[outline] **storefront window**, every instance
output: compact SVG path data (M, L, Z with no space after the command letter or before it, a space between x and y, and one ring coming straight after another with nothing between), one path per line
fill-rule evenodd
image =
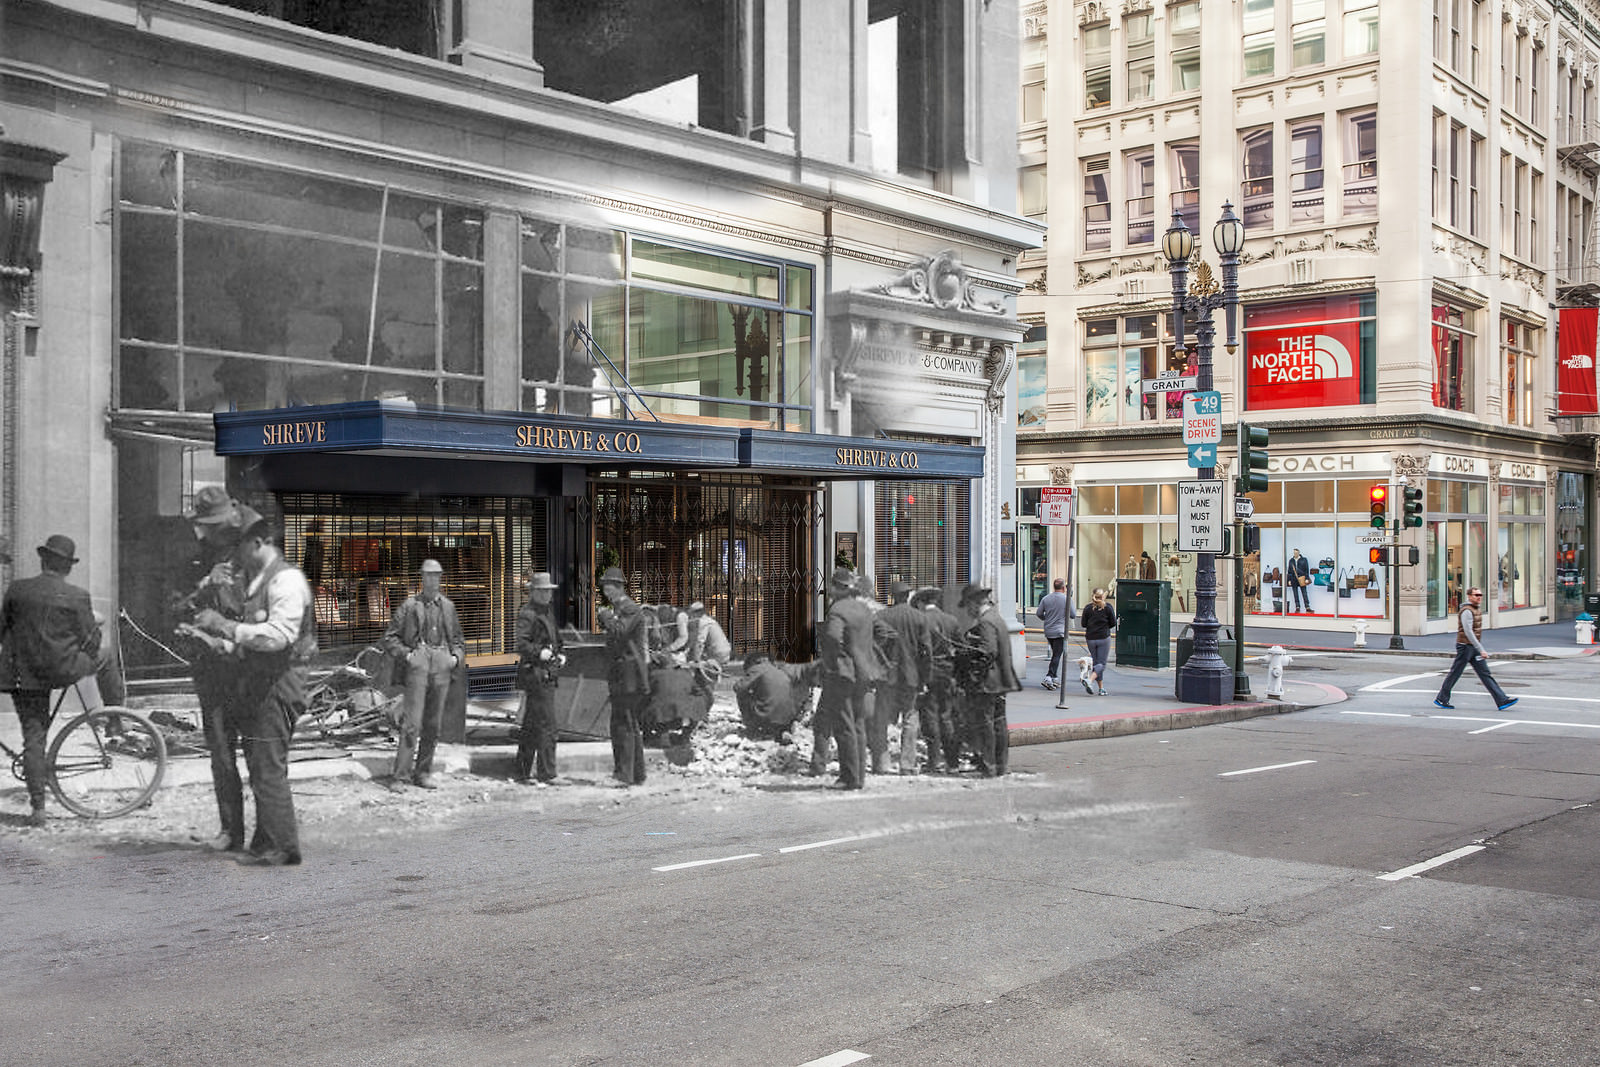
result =
M1468 412L1473 410L1474 381L1473 332L1470 328L1471 312L1446 303L1435 305L1433 309L1433 348L1435 361L1432 392L1433 406L1448 410Z
M1376 296L1372 293L1329 296L1300 301L1247 306L1244 321L1247 409L1316 408L1339 405L1373 404L1376 400Z
M1502 609L1541 607L1545 604L1544 558L1545 487L1502 484L1500 490L1496 569L1497 606Z
M1193 596L1195 554L1179 552L1176 546L1175 492L1169 484L1129 484L1120 486L1090 485L1078 487L1077 515L1080 521L1077 530L1076 563L1073 578L1073 604L1087 604L1094 589L1103 588L1115 599L1117 583L1127 580L1159 580L1168 582L1172 590L1171 610L1176 614L1194 611Z
M119 340L117 403L122 408L199 412L334 403L398 395L426 404L481 407L483 382L483 213L474 209L380 187L129 142L119 153Z
M1571 472L1562 472L1556 475L1554 513L1556 553L1554 562L1555 592L1555 616L1560 619L1571 619L1584 609L1587 586L1587 503L1590 491L1590 475Z
M1430 477L1427 489L1427 516L1425 557L1427 610L1429 618L1444 619L1459 610L1465 589L1475 587L1487 590L1494 587L1488 559L1486 510L1487 483Z
M1251 614L1319 616L1333 618L1382 618L1388 616L1387 571L1369 560L1374 534L1370 524L1369 487L1387 478L1376 474L1368 478L1274 481L1268 493L1255 494L1256 522L1261 528L1261 552L1244 560L1245 609Z
M1193 373L1192 360L1181 359L1171 337L1167 317L1153 314L1114 318L1089 319L1084 322L1084 424L1125 424L1181 420L1182 391L1145 394L1142 389L1144 380L1166 373Z

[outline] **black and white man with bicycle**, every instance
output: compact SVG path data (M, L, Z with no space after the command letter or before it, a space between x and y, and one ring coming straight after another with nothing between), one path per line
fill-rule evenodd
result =
M42 571L38 576L13 582L0 602L0 692L8 692L21 723L24 751L24 775L31 806L28 825L41 828L45 823L45 801L48 784L45 744L51 717L49 697L52 690L69 686L98 670L101 633L88 592L64 580L78 560L73 539L54 533L37 550Z
M268 522L249 507L240 506L240 537L234 558L247 585L242 622L231 619L210 608L199 612L196 627L232 643L237 659L237 687L231 703L231 722L242 742L256 813L256 848L241 859L243 863L266 866L294 865L301 862L296 818L288 778L288 748L295 721L305 711L308 665L317 645L312 592L302 572L287 562L274 540Z

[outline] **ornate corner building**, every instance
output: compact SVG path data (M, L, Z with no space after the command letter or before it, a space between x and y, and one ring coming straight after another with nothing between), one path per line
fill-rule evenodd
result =
M1043 228L1015 213L1016 5L1008 3L733 0L723 3L454 0L12 0L0 41L0 291L6 338L0 386L0 538L27 547L60 530L79 542L84 580L108 617L123 609L149 634L171 633L171 593L189 582L195 545L183 516L198 487L221 483L280 519L287 552L311 577L324 646L359 647L381 632L424 556L442 560L475 657L505 657L525 573L553 571L562 623L590 624L597 572L619 565L643 602L706 602L738 648L806 658L827 572L843 557L887 584L1002 583L999 505L1014 494L1012 371L1024 328L1015 315L1016 263ZM157 671L162 654L128 637L130 666Z
M1018 361L1019 603L1028 607L1048 588L1032 577L1065 574L1066 535L1030 523L1038 488L1066 482L1077 487L1077 594L1128 576L1170 580L1174 616L1193 611L1194 556L1179 549L1174 483L1193 476L1181 446L1181 391L1144 391L1147 383L1195 368L1172 334L1171 283L1160 240L1176 215L1196 236L1197 257L1217 263L1210 234L1226 200L1244 222L1238 349L1217 345L1213 366L1226 420L1270 429L1270 489L1253 497L1262 550L1242 563L1245 608L1255 622L1310 629L1346 629L1358 622L1411 634L1448 630L1465 588L1483 587L1490 626L1573 618L1590 592L1596 508L1594 307L1600 284L1596 178L1600 171L1600 6L1591 1L1472 0L1430 6L1387 0L1056 2L1022 5L1021 214L1050 222L1048 252L1024 254L1018 317L1031 329ZM1400 533L1421 564L1392 572L1371 564L1370 488L1401 482L1424 490L1424 525ZM1293 581L1291 561L1308 560L1309 583ZM1218 468L1237 463L1230 432ZM1156 573L1138 573L1147 553Z

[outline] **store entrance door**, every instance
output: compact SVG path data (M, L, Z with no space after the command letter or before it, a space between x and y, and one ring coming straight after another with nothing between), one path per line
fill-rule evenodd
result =
M1039 603L1050 591L1052 582L1048 545L1050 527L1034 522L1021 522L1018 529L1019 540L1022 546L1022 555L1017 570L1019 586L1017 601L1024 617L1032 615Z

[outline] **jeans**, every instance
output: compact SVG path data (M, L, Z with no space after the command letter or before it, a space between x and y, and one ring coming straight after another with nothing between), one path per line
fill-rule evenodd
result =
M1111 637L1088 640L1086 643L1093 667L1096 682L1102 684L1109 656L1111 644Z
M1305 611L1309 610L1308 599L1306 587L1301 585L1298 577L1291 575L1287 577L1292 596L1292 603L1299 605L1291 610Z
M1491 696L1497 707L1505 704L1509 699L1491 675L1486 660L1478 656L1476 648L1470 644L1458 644L1454 661L1440 689L1437 700L1442 703L1448 703L1452 688L1462 675L1466 666L1470 662L1480 681Z
M455 657L447 648L436 646L420 646L407 657L407 675L402 701L399 736L393 774L396 779L403 780L430 773L445 700L448 695Z
M1059 683L1063 681L1060 671L1061 663L1063 658L1066 638L1062 636L1046 636L1050 651L1050 658L1046 673L1046 679Z

